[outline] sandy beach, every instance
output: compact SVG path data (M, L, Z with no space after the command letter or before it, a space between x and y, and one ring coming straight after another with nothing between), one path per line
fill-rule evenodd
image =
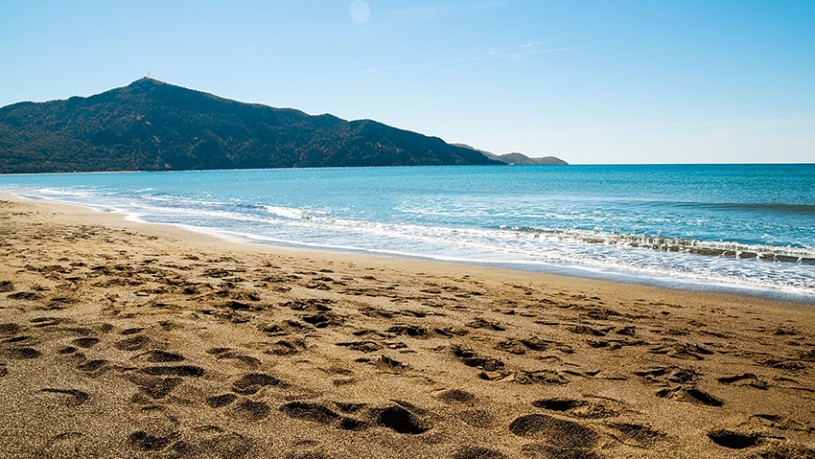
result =
M0 196L0 457L381 458L815 458L815 311L814 306L710 293L700 293L480 267L240 244L173 227L129 222L120 215Z

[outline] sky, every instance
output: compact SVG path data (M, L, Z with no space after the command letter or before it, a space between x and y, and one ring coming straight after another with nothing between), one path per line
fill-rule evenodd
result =
M533 157L554 155L576 164L815 162L815 0L440 0L436 1L358 0L157 0L1 0L0 5L0 106L22 101L42 101L90 95L126 85L144 76L240 101L295 108L310 114L330 113L345 119L369 119L497 153L520 152Z

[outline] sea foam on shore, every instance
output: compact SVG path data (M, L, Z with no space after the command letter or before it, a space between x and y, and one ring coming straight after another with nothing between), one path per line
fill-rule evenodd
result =
M692 166L448 167L230 171L41 175L0 177L0 189L30 198L75 203L102 210L118 210L142 221L179 224L265 243L458 261L701 290L724 291L815 303L815 236L810 225L815 217L815 200L811 188L815 167L806 165L722 166Z

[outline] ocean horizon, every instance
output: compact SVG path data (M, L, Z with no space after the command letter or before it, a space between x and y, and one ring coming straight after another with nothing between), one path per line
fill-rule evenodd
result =
M630 282L691 290L726 292L811 303L815 301L815 164L726 164L692 165L659 165L479 166L223 170L160 172L110 172L0 176L0 191L27 198L80 205L106 212L122 212L131 219L151 223L174 224L248 242L431 259Z

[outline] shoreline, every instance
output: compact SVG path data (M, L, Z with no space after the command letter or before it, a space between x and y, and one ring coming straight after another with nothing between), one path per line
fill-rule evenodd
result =
M536 275L562 277L591 282L595 281L629 285L640 287L648 287L688 293L704 293L733 296L804 305L815 306L815 297L811 294L729 284L706 283L700 280L684 279L680 280L640 276L628 274L602 272L588 268L513 262L480 262L462 259L437 258L412 254L316 245L270 240L266 242L256 242L254 235L236 234L211 229L171 224L181 229L221 238L228 242L253 246L289 249L322 252L339 256L348 255L378 257L397 260L413 260L419 262L484 268L488 269L526 273ZM133 220L138 223L150 225L155 223L139 220Z
M716 293L701 293L480 266L237 243L174 226L131 222L119 214L0 195L0 457L107 457L454 458L711 458L812 457L815 447L815 309L803 304Z
M233 234L228 232L179 224L157 223L146 221L119 211L107 211L79 204L61 201L44 199L38 200L11 194L0 193L0 199L13 200L46 205L71 206L102 214L108 214L134 225L158 226L196 234L206 238L214 238L226 244L266 250L273 252L280 251L302 251L313 256L320 253L327 257L367 257L390 260L394 263L405 261L455 266L522 273L526 273L535 276L549 276L572 279L576 282L594 282L629 285L636 287L648 287L680 292L731 296L810 306L815 306L815 296L803 293L773 290L765 288L740 286L732 284L718 284L688 279L677 281L664 278L650 277L613 273L604 273L587 268L552 265L535 269L524 269L522 264L517 263L483 262L434 258L429 256L383 252L337 247L326 247L322 246L271 240L264 242L263 238L254 239L253 235Z

